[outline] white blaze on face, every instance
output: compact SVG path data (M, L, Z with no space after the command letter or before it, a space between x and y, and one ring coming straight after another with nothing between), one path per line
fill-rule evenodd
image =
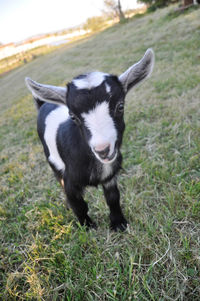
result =
M104 102L97 104L97 106L92 110L87 113L83 113L82 116L84 119L85 126L88 128L91 134L91 138L89 142L89 144L92 150L96 156L100 161L102 161L95 152L94 149L101 145L110 144L110 150L108 156L109 157L113 155L116 141L117 139L117 131L112 118L111 117L109 113L109 106L108 104L105 100Z

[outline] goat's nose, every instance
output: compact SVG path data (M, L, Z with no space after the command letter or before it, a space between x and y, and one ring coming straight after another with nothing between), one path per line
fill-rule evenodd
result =
M108 156L110 149L110 144L108 143L106 144L99 145L95 147L94 148L95 152L103 159L104 159Z

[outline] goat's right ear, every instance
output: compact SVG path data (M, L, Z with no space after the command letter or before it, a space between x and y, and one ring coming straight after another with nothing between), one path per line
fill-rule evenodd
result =
M26 77L25 80L26 84L28 88L31 92L34 98L36 98L43 101L52 103L57 104L66 104L66 100L67 88L65 87L60 87L48 85L41 84L34 81L28 77Z

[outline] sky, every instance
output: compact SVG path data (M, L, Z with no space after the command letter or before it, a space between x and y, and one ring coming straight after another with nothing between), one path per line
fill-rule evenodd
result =
M52 32L72 27L84 23L89 17L101 15L104 8L103 0L0 0L0 43L6 44L12 42L18 42L35 35ZM121 0L122 8L125 9L137 7L136 0Z

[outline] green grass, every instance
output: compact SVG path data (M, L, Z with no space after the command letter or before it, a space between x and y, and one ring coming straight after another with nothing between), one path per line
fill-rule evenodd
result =
M38 58L0 78L0 190L0 300L81 300L113 300L199 300L200 292L200 103L200 91L200 10L193 10L176 17L171 17L172 6L112 27L84 41L80 41L73 45L62 47L57 51ZM36 131L36 112L31 96L24 84L24 77L29 76L40 82L63 85L75 75L91 70L99 70L119 74L140 58L148 47L152 47L156 55L156 63L152 77L128 95L125 118L127 123L122 150L124 158L123 169L119 178L122 205L130 226L126 233L110 233L108 213L101 188L95 189L88 189L85 197L89 204L91 217L98 223L98 230L87 231L79 226L71 211L65 208L64 195L46 162Z

